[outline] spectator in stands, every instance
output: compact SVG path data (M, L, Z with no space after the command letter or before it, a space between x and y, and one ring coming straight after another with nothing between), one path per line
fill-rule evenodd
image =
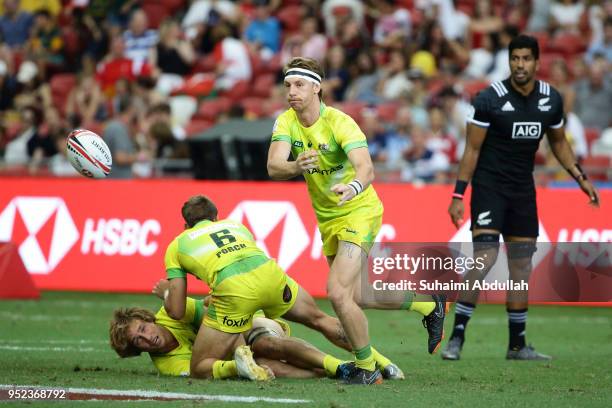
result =
M216 69L217 77L215 84L216 89L227 90L232 88L238 81L251 79L252 71L250 59L247 48L243 42L236 38L232 37L232 33L230 27L226 24L219 24L213 30L213 35L216 45L215 44L214 54L217 65Z
M491 34L499 33L503 28L504 24L500 16L496 15L491 2L487 0L477 0L474 4L474 13L469 24L469 33L467 46L472 49L486 48L484 43Z
M380 68L379 82L378 87L379 88L381 97L385 100L397 100L404 94L409 93L412 89L412 84L407 75L407 65L405 57L401 50L393 50L389 55L389 62Z
M184 140L187 136L184 129L180 125L173 124L171 106L167 103L163 102L152 105L149 109L147 113L147 125L150 126L154 123L158 123L160 122L166 124L171 130L173 138L177 140Z
M382 102L382 98L378 95L377 90L379 79L379 75L376 71L376 65L370 50L364 49L357 55L354 71L352 74L353 79L348 88L345 94L345 99L350 100L362 101L368 104L377 104Z
M487 73L493 68L495 60L495 53L498 48L498 34L496 33L484 34L479 41L480 47L473 47L469 50L470 58L469 62L464 72L465 75L471 78L477 79L481 79L485 78Z
M207 27L213 27L223 20L228 23L232 24L236 23L239 16L238 9L233 1L225 0L194 0L190 5L181 23L181 25L186 34L188 40L193 40L207 31Z
M466 14L456 9L453 0L424 0L420 1L416 0L416 6L423 10L427 22L435 21L440 25L443 35L448 40L460 41L465 40L470 19Z
M448 70L452 72L460 72L469 61L469 52L459 41L446 38L444 35L440 25L435 21L431 21L425 25L423 32L423 37L420 46L420 50L426 51L432 54L435 60L437 70Z
M449 168L449 162L447 158L443 153L435 151L427 147L427 135L425 130L415 125L412 128L410 133L411 137L411 146L404 154L404 159L406 162L402 171L401 178L403 181L420 182L444 182L446 177L445 173Z
M84 71L79 74L76 86L70 92L66 101L65 112L66 116L71 124L75 127L95 121L103 121L106 117L107 113L104 104L104 98L101 90L93 74Z
M181 86L184 82L184 77L190 73L196 57L192 44L182 38L182 33L179 25L175 20L169 19L163 22L160 27L160 40L153 52L152 59L154 65L160 72L157 84L157 90L163 94L168 95L174 89Z
M51 90L48 82L42 82L37 65L31 61L27 60L21 63L16 77L18 84L18 92L14 99L14 104L17 109L22 109L28 106L36 106L40 109L45 109L52 105Z
M2 60L0 60L0 112L5 111L13 107L13 100L17 92L17 82L14 76L10 74L7 64Z
M407 9L394 6L394 0L378 0L374 2L375 10L378 17L374 27L373 36L374 43L380 47L387 48L402 49L410 37L411 31L411 18L410 13Z
M608 64L612 64L612 15L605 18L604 29L604 34L602 39L591 44L585 56L585 60L589 63L592 63L596 56L603 56L607 60Z
M549 23L550 7L553 0L533 0L531 6L531 11L528 22L527 27L527 32L544 32L547 28Z
M550 19L549 26L550 30L556 33L571 33L578 34L580 31L579 27L581 18L585 10L583 2L578 0L557 0L550 6Z
M123 96L118 103L118 110L113 120L108 123L104 129L103 138L108 146L113 158L113 167L109 177L114 178L133 178L132 165L140 159L147 159L143 156L139 157L136 144L134 140L136 127L135 122L137 118L134 109L130 96Z
M148 28L148 18L144 11L140 10L134 11L130 19L129 28L123 34L123 38L125 46L124 56L133 61L135 69L139 70L145 63L152 65L151 56L158 41L158 35L157 30Z
M343 48L348 62L353 62L360 51L370 46L371 40L366 30L363 29L355 19L350 18L345 20L337 26L338 35L334 39L335 43Z
M125 47L123 37L117 36L112 39L109 53L98 66L96 78L103 92L108 96L113 96L115 91L115 85L121 79L125 79L133 83L139 76L151 76L153 72L151 67L148 63L138 66L130 59L124 56Z
M55 20L51 15L48 10L41 10L36 12L29 42L27 48L28 53L31 59L37 63L42 78L47 78L47 69L54 71L61 70L64 62L63 49L64 44L60 30Z
M362 117L361 127L368 141L368 149L373 162L376 163L384 163L386 159L384 153L387 143L388 134L375 109L368 108L363 110Z
M324 19L327 37L333 38L338 36L338 26L348 19L352 19L356 24L358 32L362 29L364 21L364 6L361 1L355 0L326 0L323 2L321 12Z
M442 116L446 118L446 128L448 133L455 141L459 141L465 137L466 125L466 118L471 110L471 104L460 98L460 94L451 85L442 89L438 95L439 104L442 111ZM455 162L457 158L455 157L451 157L451 162Z
M576 92L575 111L578 116L586 127L593 127L602 130L610 126L612 123L610 112L610 101L612 101L612 75L609 70L607 61L603 58L598 58L590 65L588 73L588 77L578 80L576 84Z
M429 110L429 129L426 142L427 148L435 152L439 152L445 155L449 162L455 161L456 139L449 133L448 128L447 119L443 111L439 106L433 105Z
M506 25L499 35L499 40L496 51L495 50L494 63L491 72L488 73L488 80L491 82L501 81L507 79L510 75L510 71L508 62L509 60L508 46L511 40L518 35L519 31L515 26Z
M39 133L39 128L42 121L42 112L34 106L27 106L20 111L21 115L21 128L16 137L6 145L5 154L5 161L7 165L25 166L29 164L31 158L38 149L45 149L49 147L45 145L45 140Z
M23 11L33 14L43 9L48 10L50 14L53 18L57 18L60 13L62 9L62 0L21 0L20 9Z
M255 10L253 21L250 22L245 31L245 40L254 52L258 53L263 60L269 60L280 50L281 28L280 23L276 17L270 15L270 11L269 0L254 0Z
M301 23L299 36L301 36L301 51L298 55L308 58L312 58L320 62L322 62L327 52L328 44L327 38L319 32L319 26L317 18L313 16L308 16Z
M60 150L65 150L66 146L57 144L57 138L64 138L68 133L67 127L57 108L52 106L46 108L43 114L44 119L38 129L37 136L30 144L34 144L32 150L31 159L29 165L29 171L32 175L38 173L42 167L48 167L47 161L58 154Z
M32 14L22 11L20 11L20 0L4 0L4 14L0 18L0 38L10 47L14 49L21 49L26 45L30 37L30 31L34 23L34 19Z
M321 85L324 95L331 98L332 101L340 101L344 100L344 94L349 82L349 73L346 68L344 51L342 47L338 46L333 46L329 51L324 65L326 75L324 80Z
M381 157L386 163L386 168L389 170L399 169L402 165L404 152L408 151L411 146L411 139L410 132L413 126L411 107L407 106L402 106L396 111L395 125L388 135L386 145Z

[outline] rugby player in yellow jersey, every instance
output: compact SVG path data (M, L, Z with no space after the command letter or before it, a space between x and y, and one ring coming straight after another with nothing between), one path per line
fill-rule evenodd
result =
M305 178L323 242L323 251L330 267L327 288L327 294L341 322L351 344L356 358L356 366L349 383L362 384L381 383L381 373L376 368L369 339L367 319L357 303L360 299L359 286L362 264L382 224L383 206L371 184L375 177L365 135L351 117L334 108L324 105L321 99L321 83L323 71L318 61L298 57L289 62L284 71L284 81L290 108L279 116L274 125L267 166L271 179L286 180L302 174ZM420 312L429 334L428 349L431 354L436 351L443 337L443 323L445 315L445 296L435 296L423 302L413 302L415 293L407 293L405 298L393 304L368 304L367 307L386 308L395 308L399 306ZM291 153L296 161L288 160Z
M116 309L109 330L111 346L121 358L137 356L146 351L160 374L174 376L189 376L193 344L206 312L204 301L187 297L185 315L181 320L175 320L169 317L163 305L155 315L149 310L135 307ZM323 364L328 359L339 360L325 354L303 340L289 337L290 331L289 324L283 321L267 319L259 311L253 318L253 328L244 334L244 340L252 349L258 364L271 369L276 377L301 378L312 378L327 374L331 377L340 377L348 371L347 363L338 366L335 372L329 372L335 365ZM155 288L165 287L169 281L161 280ZM153 292L162 298L163 288Z
M211 289L210 303L194 343L190 365L190 376L195 377L227 378L239 375L255 380L266 380L270 377L267 371L255 364L238 364L244 361L251 361L249 348L240 345L241 334L251 329L253 316L256 311L262 310L267 317L273 319L280 317L303 324L320 332L336 345L350 351L351 347L338 320L322 312L309 294L292 279L257 246L249 230L243 225L231 220L217 220L217 207L206 196L193 196L184 204L181 210L186 230L177 236L168 246L165 256L166 273L170 284L164 296L164 307L168 315L175 320L181 320L185 315L187 283L186 274L191 274L206 283ZM384 367L390 367L394 378L403 379L403 373L385 357L373 350L377 362ZM335 372L339 361L327 359L325 364L335 364L327 371ZM222 360L235 349L235 360Z

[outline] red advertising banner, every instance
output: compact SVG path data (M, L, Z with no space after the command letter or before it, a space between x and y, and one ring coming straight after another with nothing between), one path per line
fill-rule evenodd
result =
M180 180L135 180L125 181L77 179L28 179L6 178L0 180L0 242L14 242L25 265L39 289L132 292L149 292L156 281L165 276L163 257L167 245L184 227L179 210L186 199L194 194L205 194L215 201L220 211L220 218L232 218L245 224L252 232L261 247L314 296L324 297L327 268L321 249L321 242L305 185L291 182L223 182ZM384 224L378 238L383 241L418 242L470 241L468 221L457 231L446 213L452 186L416 187L404 184L388 184L375 186L385 206ZM559 190L539 189L540 241L559 242L612 242L612 190L601 191L602 208L596 209L588 206L586 196L577 189ZM193 280L189 284L190 293L204 293L206 289L201 282Z

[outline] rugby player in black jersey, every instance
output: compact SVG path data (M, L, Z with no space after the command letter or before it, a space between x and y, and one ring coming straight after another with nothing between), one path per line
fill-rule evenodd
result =
M539 48L536 38L520 34L509 43L510 78L493 84L478 94L473 102L473 112L468 118L466 147L459 168L458 177L449 210L452 222L458 227L463 222L464 208L462 199L468 183L472 182L471 215L471 226L475 257L485 255L486 267L480 271L472 269L466 279L482 279L494 264L497 258L500 234L508 245L508 266L511 280L528 281L532 267L531 258L536 249L535 241L538 235L538 220L533 172L535 155L542 137L546 134L553 154L588 196L592 205L599 206L599 195L579 165L565 136L562 98L558 91L545 82L535 78L539 62ZM506 358L514 360L547 360L552 357L537 352L524 341L528 306L528 293L524 291L508 291L506 302L509 325L509 345ZM478 300L479 291L461 292L457 300L453 333L441 354L443 359L458 360L465 340L466 327Z

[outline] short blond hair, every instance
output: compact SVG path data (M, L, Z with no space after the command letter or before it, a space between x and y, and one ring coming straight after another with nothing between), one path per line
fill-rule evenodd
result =
M122 358L137 356L141 354L141 350L134 346L131 342L128 336L128 328L132 321L137 320L141 320L147 322L155 322L155 316L151 311L136 307L130 308L123 308L115 310L114 313L113 318L110 323L109 333L111 346L117 353Z

